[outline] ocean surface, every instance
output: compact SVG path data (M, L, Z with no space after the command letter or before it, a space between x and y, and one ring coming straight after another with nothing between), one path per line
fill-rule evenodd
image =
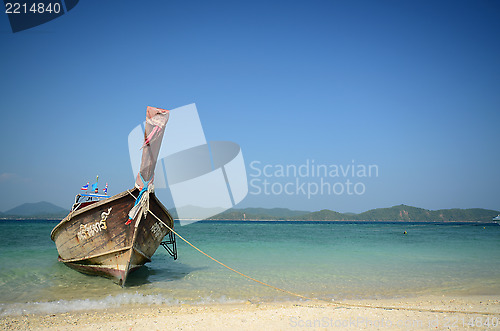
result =
M240 272L277 287L309 297L331 300L366 298L395 298L425 295L500 295L500 228L499 224L461 223L450 224L408 223L299 222L221 222L200 222L185 226L176 225L176 231L208 254ZM179 258L175 262L161 246L148 264L129 276L127 287L122 288L108 279L80 274L57 261L58 252L49 234L57 221L6 221L0 222L0 315L32 313L54 313L82 309L97 309L137 303L202 304L251 301L256 302L296 300L292 295L274 290L251 281L217 264L177 238Z

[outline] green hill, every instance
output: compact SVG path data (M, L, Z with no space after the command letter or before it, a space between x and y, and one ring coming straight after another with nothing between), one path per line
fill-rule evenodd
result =
M365 220L388 221L394 221L398 220L409 221L433 221L434 219L430 211L425 209L409 206L403 205L399 205L388 208L379 208L370 210L356 215L356 220Z
M244 208L246 209L241 209L242 212L250 214L259 215L268 215L270 216L284 218L300 216L309 213L309 211L302 211L292 210L285 208L274 208L270 209L262 208Z
M399 205L387 208L380 208L369 210L365 212L357 214L353 213L341 213L326 209L314 212L296 211L283 208L275 208L271 209L259 208L230 209L209 219L216 220L298 220L329 220L333 221L340 220L367 221L397 221L420 222L448 222L491 221L493 217L497 216L500 212L493 210L489 210L477 208L467 209L443 209L434 211L416 207L404 205Z
M474 208L470 209L445 209L433 211L435 219L438 219L444 221L491 221L494 216L498 215L498 211L482 209L478 208Z
M262 220L285 220L299 217L299 216L307 214L311 212L306 211L302 211L292 210L285 208L274 208L270 209L262 208L245 208L243 209L229 209L219 214L209 218L209 219L214 220L241 220L245 219Z
M352 220L353 218L352 214L348 215L330 210L326 209L306 214L299 217L296 217L293 219L298 220Z
M379 208L366 211L358 214L352 213L342 213L326 209L312 212L306 211L292 210L285 208L254 208L230 209L207 219L212 220L292 220L299 221L303 220L310 221L314 220L323 221L350 221L388 221L427 222L489 222L496 216L500 214L499 211L478 208L464 209L449 209L431 210L405 205L399 205L387 208ZM0 218L14 219L31 218L62 218L66 216L69 211L47 202L40 202L36 203L26 203L11 209L5 212L0 212ZM176 210L174 208L170 210L173 217L177 218Z
M242 220L244 219L244 215L245 213L235 209L229 209L217 215L207 218L210 220ZM261 219L256 215L251 215L253 220L254 219ZM247 217L250 218L250 216Z
M452 222L485 221L491 221L497 212L498 211L477 208L467 209L443 209L434 211L405 205L399 205L388 208L375 209L359 214L356 216L358 220L365 220L388 221L392 220L396 221L423 221Z
M25 203L21 205L8 210L1 215L2 217L17 218L46 218L44 217L53 218L63 218L70 212L65 209L50 203L42 201L37 203Z

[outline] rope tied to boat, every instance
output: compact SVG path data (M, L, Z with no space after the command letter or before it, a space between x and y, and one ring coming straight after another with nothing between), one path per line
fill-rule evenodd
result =
M339 308L367 308L372 309L395 310L410 311L436 313L460 313L465 314L488 315L497 315L497 313L489 312L464 311L454 310L446 310L423 308L404 307L384 306L373 305L355 304L340 302L335 302L325 299L308 297L300 294L277 287L256 279L230 267L211 256L200 249L183 237L181 236L150 210L146 210L169 230L187 244L199 252L220 265L250 280L275 290L283 292L302 299L313 301L318 301L330 304Z
M136 218L139 213L142 213L145 218L149 210L149 195L154 192L153 177L149 181L145 181L140 173L138 173L143 183L143 186L136 199L134 205L128 214L129 218L125 224L128 225Z

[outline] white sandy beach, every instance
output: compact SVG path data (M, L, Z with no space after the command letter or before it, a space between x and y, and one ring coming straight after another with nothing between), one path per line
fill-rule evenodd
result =
M56 314L38 315L5 316L0 319L0 329L5 330L17 330L21 329L42 330L163 330L171 329L184 330L310 330L324 329L329 330L339 329L386 330L475 329L479 330L490 329L500 329L500 296L447 297L443 296L427 296L408 299L396 299L345 301L346 306L316 301L304 301L277 303L255 303L196 305L129 305L111 309L99 310L76 311ZM401 308L393 309L355 307L346 305L363 305ZM442 311L433 312L428 310Z

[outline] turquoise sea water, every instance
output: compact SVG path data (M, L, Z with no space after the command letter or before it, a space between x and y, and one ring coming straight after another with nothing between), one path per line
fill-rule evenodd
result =
M310 297L330 299L408 297L427 294L452 295L500 294L500 227L496 224L353 223L343 222L200 222L185 226L176 225L176 231L213 257L243 273L275 286ZM57 250L50 238L50 231L58 223L53 221L0 221L0 315L36 312L57 312L86 308L103 308L130 303L189 303L282 301L297 298L250 281L220 266L178 239L179 259L175 261L160 247L153 257L152 262L131 275L124 289L107 279L80 274L57 261Z

